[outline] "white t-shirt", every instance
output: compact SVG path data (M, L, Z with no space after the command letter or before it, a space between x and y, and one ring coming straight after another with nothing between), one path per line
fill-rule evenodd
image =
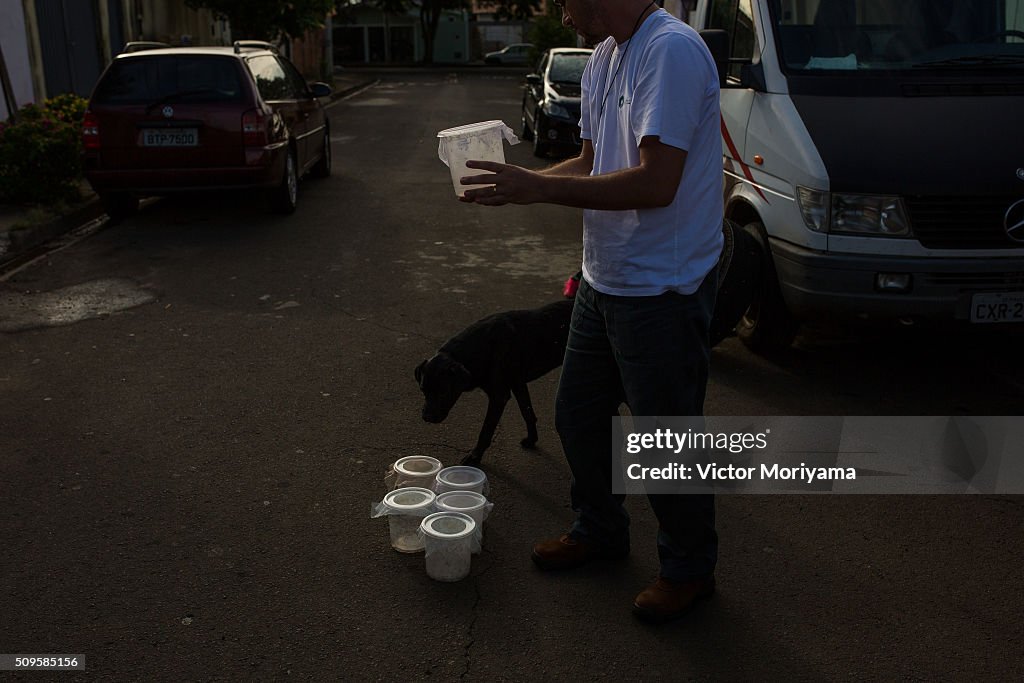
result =
M716 65L697 31L660 9L646 19L631 40L618 46L611 36L596 48L582 76L583 105L580 124L583 138L593 140L595 154L593 176L640 165L639 143L644 136L657 136L661 143L687 151L683 176L673 202L668 207L624 211L584 210L583 275L596 290L607 294L629 296L654 296L670 290L691 295L718 261L723 242L721 231L723 212L719 86ZM624 51L626 61L618 68Z

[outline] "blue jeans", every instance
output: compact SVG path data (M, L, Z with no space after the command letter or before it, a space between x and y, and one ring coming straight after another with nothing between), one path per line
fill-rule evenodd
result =
M717 291L717 270L711 271L695 294L685 296L671 291L658 296L632 297L605 295L593 289L584 279L577 292L566 353L556 400L556 426L572 473L571 502L577 517L569 535L614 553L629 549L629 516L622 504L625 496L612 494L612 419L623 401L638 416L702 416L710 356L708 333ZM660 525L657 540L662 577L679 581L706 577L713 572L717 558L714 494L693 495L647 495Z

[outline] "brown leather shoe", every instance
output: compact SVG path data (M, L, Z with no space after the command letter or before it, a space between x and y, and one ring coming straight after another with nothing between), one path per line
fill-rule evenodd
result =
M618 559L628 555L628 551L611 552L572 538L566 534L557 539L551 539L540 542L533 549L532 558L536 565L543 570L558 570L575 568L595 559Z
M659 577L656 582L637 595L634 604L634 614L644 620L657 623L663 623L681 617L691 610L698 601L709 597L715 592L715 577L684 582L679 582Z

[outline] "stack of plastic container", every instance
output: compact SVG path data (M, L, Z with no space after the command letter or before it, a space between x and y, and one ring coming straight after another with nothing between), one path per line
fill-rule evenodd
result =
M403 553L424 552L427 576L440 581L459 581L470 574L471 555L481 551L483 523L494 505L487 500L487 479L485 473L477 468L465 466L443 468L437 459L426 456L410 456L399 459L391 466L384 480L390 490L383 500L372 506L371 517L388 516L392 548Z

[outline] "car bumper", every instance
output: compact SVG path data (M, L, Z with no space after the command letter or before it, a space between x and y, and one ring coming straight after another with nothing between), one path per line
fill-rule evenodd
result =
M544 116L537 132L547 144L579 148L583 145L580 138L580 130L578 122Z
M773 257L784 299L791 312L799 318L858 317L939 321L970 321L973 295L1024 292L1024 256L976 258L935 258L887 257L821 253L772 239L771 244ZM883 274L909 274L911 286L905 291L880 291L876 286L877 276Z
M279 153L278 147L246 151L246 166L162 168L126 168L110 169L102 167L102 157L86 157L85 176L95 192L129 192L142 195L189 191L272 187L280 184L284 171L286 154Z

